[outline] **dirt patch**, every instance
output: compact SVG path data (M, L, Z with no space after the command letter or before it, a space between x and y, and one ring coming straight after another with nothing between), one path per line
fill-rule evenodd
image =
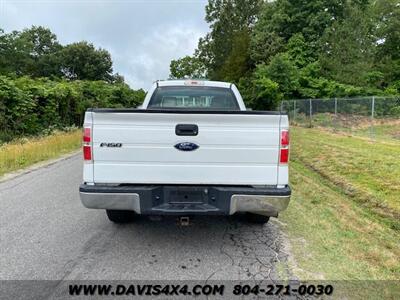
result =
M313 280L325 280L324 274L313 272L311 272L300 267L293 253L292 242L294 242L297 244L303 244L304 248L308 242L303 238L299 238L295 240L290 240L289 235L285 232L284 227L288 225L278 219L273 219L272 222L276 223L281 229L281 251L287 255L286 259L287 261L287 265L290 271L290 273L302 278L304 280L305 278Z

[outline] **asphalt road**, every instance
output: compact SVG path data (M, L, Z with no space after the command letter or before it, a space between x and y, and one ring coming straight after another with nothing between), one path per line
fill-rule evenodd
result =
M82 164L80 154L72 157L9 180L0 184L0 279L76 280L87 279L121 280L185 279L201 280L214 279L277 279L290 276L287 266L287 254L284 250L285 240L279 229L279 225L275 220L263 226L251 224L239 220L220 217L198 217L187 227L179 226L174 218L160 221L152 221L146 218L140 218L135 223L124 225L117 225L108 221L104 211L85 209L79 201L78 187L82 179Z

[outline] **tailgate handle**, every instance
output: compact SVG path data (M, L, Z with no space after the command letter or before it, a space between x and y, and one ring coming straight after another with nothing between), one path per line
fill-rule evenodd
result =
M175 134L179 136L197 136L198 134L198 126L194 124L177 124L175 128Z

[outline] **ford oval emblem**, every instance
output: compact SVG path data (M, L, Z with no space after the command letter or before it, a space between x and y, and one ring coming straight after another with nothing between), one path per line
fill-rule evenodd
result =
M179 150L182 151L192 151L197 149L200 147L197 144L189 142L183 142L176 144L174 147Z

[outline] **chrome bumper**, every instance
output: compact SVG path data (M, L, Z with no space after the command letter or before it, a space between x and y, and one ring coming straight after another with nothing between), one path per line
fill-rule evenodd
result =
M272 188L260 189L248 187L202 187L199 189L204 190L203 202L199 203L198 198L194 200L190 199L191 187L183 187L188 191L189 199L182 203L171 194L163 198L164 192L172 187L155 186L147 187L140 186L132 187L122 187L88 186L82 185L80 189L80 198L83 205L88 208L97 209L120 210L129 210L141 214L207 214L232 215L238 212L249 212L269 216L277 216L279 212L285 210L289 204L291 192L290 187L285 187L284 189ZM192 189L198 191L198 186Z
M286 209L290 201L290 196L277 196L255 195L232 195L231 200L230 211L230 215L231 215L237 212L249 212L271 216L276 216L280 212Z
M139 214L141 213L140 206L140 199L139 194L135 193L90 193L80 192L80 198L82 203L86 208L97 209L122 210L128 210L133 211Z

